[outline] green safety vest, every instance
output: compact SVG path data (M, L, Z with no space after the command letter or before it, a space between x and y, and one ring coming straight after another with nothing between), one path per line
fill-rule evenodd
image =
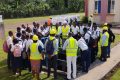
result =
M72 37L71 37L67 40L69 40L69 43L66 48L66 56L77 56L77 53L78 47L76 43L76 40Z
M67 39L68 38L68 34L70 27L68 26L64 27L63 25L62 27L62 37L63 39Z
M42 55L39 53L38 48L38 44L36 43L32 43L30 47L30 59L34 60L38 60L42 59Z

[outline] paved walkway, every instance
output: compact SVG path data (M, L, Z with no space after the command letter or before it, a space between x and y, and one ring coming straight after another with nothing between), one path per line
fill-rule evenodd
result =
M98 60L94 63L92 64L90 69L88 73L86 74L79 73L81 74L79 74L80 76L75 80L99 80L105 76L115 65L116 67L116 64L120 62L120 42L118 45L113 48L112 48L111 52L111 56L108 60L107 58L107 62L101 62Z

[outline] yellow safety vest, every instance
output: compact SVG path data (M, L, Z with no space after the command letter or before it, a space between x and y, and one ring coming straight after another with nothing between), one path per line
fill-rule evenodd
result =
M32 43L30 47L30 59L34 60L38 60L42 59L42 55L39 53L38 48L38 44L36 43Z
M64 27L63 25L62 28L62 38L67 39L68 38L68 34L70 27L68 26Z
M53 26L49 28L51 29L49 30L55 29L57 34L57 30L55 26Z
M103 46L107 47L109 42L109 34L110 33L106 32L105 33L101 35L101 41L100 41L102 45L102 36L105 34L107 37Z
M78 47L76 43L76 40L72 37L71 37L67 40L69 40L69 43L66 48L66 56L77 56L77 53Z

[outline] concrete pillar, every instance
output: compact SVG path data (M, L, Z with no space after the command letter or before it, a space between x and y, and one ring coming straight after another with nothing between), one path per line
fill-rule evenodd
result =
M108 0L101 0L101 12L100 17L101 15L101 23L105 23L106 21L108 10Z
M88 17L88 0L84 0L84 6L85 16Z
M5 39L5 33L4 24L2 19L2 15L0 15L0 39Z

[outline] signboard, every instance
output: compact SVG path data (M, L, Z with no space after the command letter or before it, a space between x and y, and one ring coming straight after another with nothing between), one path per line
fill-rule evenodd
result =
M0 15L0 22L3 22L2 15Z

